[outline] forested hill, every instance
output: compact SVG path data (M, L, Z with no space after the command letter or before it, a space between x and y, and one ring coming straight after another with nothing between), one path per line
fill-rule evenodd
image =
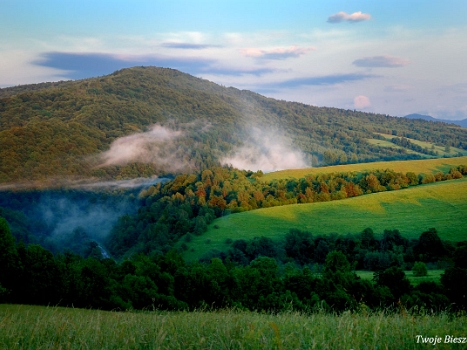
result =
M152 67L137 67L118 71L110 75L86 80L39 84L0 89L0 184L22 180L41 180L66 176L110 178L118 179L206 169L220 164L224 158L236 154L247 153L250 161L258 156L273 157L282 150L298 152L304 165L339 164L396 159L408 159L438 156L434 151L434 145L452 148L450 155L456 155L457 150L467 150L467 130L450 125L332 108L324 108L271 99L252 92L220 86L175 70ZM387 135L432 143L433 149L407 147L407 141L384 144L372 142L383 137ZM267 149L271 139L280 141L282 148Z

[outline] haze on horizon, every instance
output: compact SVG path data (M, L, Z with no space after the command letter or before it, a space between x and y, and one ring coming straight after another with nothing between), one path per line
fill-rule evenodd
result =
M213 1L205 0L140 1L109 0L95 1L19 0L15 1L1 1L0 28L3 34L0 40L0 87L60 80L79 79L105 75L126 67L149 65L172 68L227 86L251 90L270 97L320 106L325 106L402 116L413 113L425 114L442 119L467 119L467 76L465 65L467 58L467 2L463 0L431 1L369 1L320 0L264 1L238 0Z

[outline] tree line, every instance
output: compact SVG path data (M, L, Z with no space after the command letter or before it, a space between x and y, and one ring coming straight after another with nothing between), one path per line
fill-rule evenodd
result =
M336 233L313 236L310 232L292 229L286 234L283 240L275 241L268 237L261 236L248 240L241 239L233 241L229 238L230 248L225 252L214 250L208 251L200 260L208 263L212 258L219 258L224 261L230 261L246 266L253 260L260 256L271 257L284 264L292 262L299 266L324 265L328 253L336 250L341 252L355 269L360 270L380 271L395 265L405 270L412 270L416 262L420 262L440 268L444 268L450 265L457 243L441 240L435 228L429 229L421 234L419 239L408 239L403 237L398 230L384 230L381 238L377 238L375 234L371 228L367 228L360 233L355 235L350 234L340 235Z
M229 307L251 310L275 312L289 310L298 310L308 312L318 309L330 311L407 308L456 311L466 309L467 279L467 243L460 243L454 248L451 267L447 268L441 279L441 285L433 282L421 283L413 288L400 266L393 266L376 271L372 281L360 279L354 272L354 267L343 252L334 250L326 254L321 273L317 274L307 266L301 267L294 264L279 264L276 259L261 255L253 259L245 266L215 258L208 262L186 263L178 253L172 250L164 254L138 254L119 263L113 260L94 257L84 258L68 252L56 255L38 245L33 244L26 246L21 242L16 244L5 219L0 219L0 302L46 305L57 305L110 310L143 309L190 310L201 308L219 309Z
M460 166L451 169L446 173L439 172L435 174L398 173L390 169L367 172L348 172L310 175L300 179L288 179L274 180L268 183L261 181L262 172L241 171L227 167L212 168L196 173L177 176L174 180L152 186L141 192L139 196L141 206L134 215L126 215L120 218L105 241L105 245L113 256L119 258L129 254L140 253L148 254L152 252L163 253L168 251L185 235L201 235L207 230L207 226L216 218L233 213L257 209L291 204L320 202L348 198L381 191L396 190L433 182L462 178L463 174L467 174L467 167Z

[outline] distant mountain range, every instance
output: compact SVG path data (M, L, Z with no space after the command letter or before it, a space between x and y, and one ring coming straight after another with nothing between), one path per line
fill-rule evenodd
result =
M458 125L462 127L467 128L467 119L459 120L447 120L434 118L430 116L426 115L418 114L410 114L405 116L404 117L404 118L411 119L420 119L435 122L440 122Z

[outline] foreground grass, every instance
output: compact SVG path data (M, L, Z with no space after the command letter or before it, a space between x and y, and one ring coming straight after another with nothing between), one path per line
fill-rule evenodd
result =
M185 259L192 260L201 258L208 250L215 249L222 251L227 250L230 246L227 242L243 239L247 240L264 235L274 240L282 240L291 228L308 231L315 235L335 233L344 234L350 233L357 234L369 227L380 235L385 229L398 229L405 238L418 238L425 230L435 227L442 240L461 241L467 239L467 230L465 224L467 209L467 176L462 179L435 183L401 190L376 193L337 201L290 205L255 210L226 216L215 220L202 236L194 236L191 242L187 243L188 250L183 253Z
M277 314L264 314L227 310L212 312L110 312L48 307L13 305L0 305L0 349L7 349L422 349L434 346L417 343L417 334L426 337L442 337L442 342L436 345L436 349L448 349L465 348L465 344L444 343L445 336L465 337L467 320L465 316L453 317L446 314L436 315L412 316L405 314L363 313L357 314L345 313L339 316L319 313L308 315L293 312Z
M440 171L447 172L452 167L456 167L460 165L467 165L467 156L462 157L428 159L418 160L394 161L367 163L362 163L314 168L298 169L291 169L269 173L260 178L261 181L268 182L277 179L298 178L303 178L311 174L329 173L370 171L390 169L402 173L413 172L417 174L424 173L435 173Z

